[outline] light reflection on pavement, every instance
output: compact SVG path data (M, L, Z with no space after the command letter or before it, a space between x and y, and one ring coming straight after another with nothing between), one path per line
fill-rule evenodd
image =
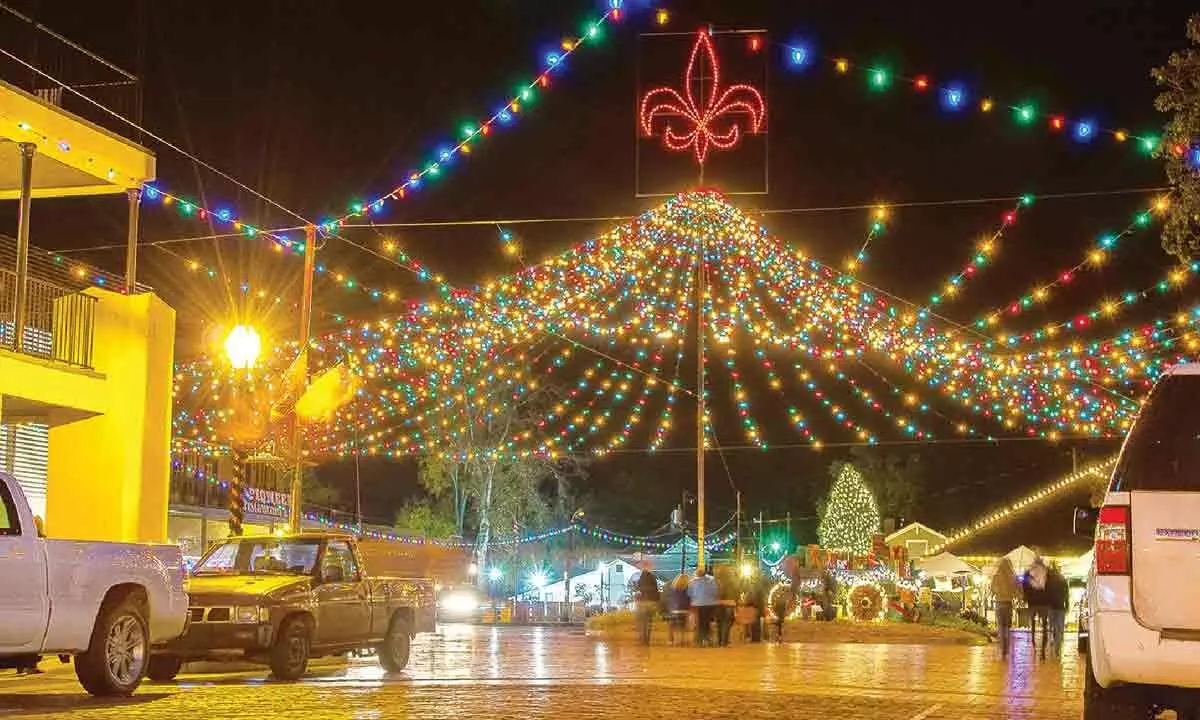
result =
M265 670L182 675L174 684L145 683L132 700L114 702L89 698L78 688L72 670L51 659L42 663L48 673L30 678L0 675L0 716L92 720L162 718L265 720L272 718L371 720L378 718L627 718L894 718L898 720L932 720L942 718L1021 718L1051 720L1080 717L1083 661L1072 650L1060 660L1037 661L1023 636L1008 664L1000 661L995 646L838 644L739 645L723 649L648 647L596 640L579 631L560 628L443 625L437 634L417 638L410 665L403 674L388 676L371 657L319 664L302 683L268 681Z

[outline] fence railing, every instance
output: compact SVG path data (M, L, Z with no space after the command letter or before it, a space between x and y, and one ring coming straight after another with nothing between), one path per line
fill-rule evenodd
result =
M91 369L93 348L96 298L79 292L75 292L45 281L32 278L27 280L25 321L21 344L17 342L16 331L17 307L16 303L17 277L13 271L0 270L0 347L74 366Z
M62 108L118 133L128 132L127 127L74 93L63 89L57 80L81 94L137 122L141 122L142 100L142 86L138 77L4 3L0 3L0 44L21 61L5 56L0 58L0 78L38 96L44 101ZM54 80L31 69L24 63L40 69Z

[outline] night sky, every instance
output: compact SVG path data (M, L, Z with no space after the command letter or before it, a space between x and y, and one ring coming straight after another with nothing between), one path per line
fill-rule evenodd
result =
M5 0L56 30L144 78L144 125L301 215L314 221L345 212L350 202L384 193L453 138L464 121L479 120L506 100L517 83L532 76L544 53L598 12L596 2L397 3L308 0L178 2ZM1183 46L1188 3L1134 1L961 3L741 2L669 2L670 30L764 28L775 42L803 38L814 55L885 64L900 74L963 82L974 102L984 93L1003 103L1034 101L1041 111L1095 119L1099 126L1154 133L1165 122L1154 110L1149 69ZM769 195L732 198L743 209L813 208L1157 187L1164 184L1161 164L1105 137L1083 146L1046 130L1044 120L1019 128L1007 112L947 114L900 79L885 93L870 93L861 75L838 77L823 59L802 73L788 72L776 48L769 48ZM654 205L633 195L638 32L654 29L653 5L627 0L628 16L596 47L583 48L519 122L482 142L440 180L386 212L380 222L632 215ZM1027 289L1033 281L1075 262L1100 232L1122 229L1152 194L1039 201L1006 236L995 265L948 314L962 321ZM895 209L887 233L875 242L864 278L904 297L922 300L965 261L970 248L1013 203L1005 202ZM924 448L932 474L922 521L948 530L1070 468L1068 444L1019 443L985 448ZM714 516L732 508L735 483L752 511L810 515L834 452L780 451L729 454L730 482L714 458L709 464ZM598 504L597 513L634 532L661 525L695 470L690 456L626 457L593 466L591 482L598 496L617 483L639 500ZM202 350L205 327L246 308L236 287L190 275L179 260L149 247L141 253L144 278L180 311L179 354L184 357ZM495 225L383 231L455 283L469 284L514 267L500 252ZM126 227L122 198L35 202L32 241L41 248L67 249L123 242ZM1169 264L1153 231L1128 239L1116 261L1026 317L1025 327L1068 314L1100 296L1152 283ZM262 242L228 239L173 245L177 251L226 268L229 276L294 301L299 291L299 262L274 256ZM300 223L146 138L157 154L161 187L215 206L230 206L265 228ZM763 222L774 234L836 264L857 249L869 220L866 209L770 214ZM322 251L324 262L365 282L419 292L403 271L332 240ZM511 225L530 259L545 258L604 229L606 222ZM363 478L367 508L385 508L414 491L411 466L370 464ZM149 242L221 231L150 203L143 209L143 240ZM1044 521L992 534L995 544L1064 542L1070 504L1048 509ZM318 285L319 324L329 324L333 313L370 318L382 312L360 295ZM100 252L79 256L119 274L122 254ZM294 321L287 310L274 313L275 332L285 337ZM3 204L0 232L16 232L12 203ZM376 230L352 230L347 238L375 246ZM1084 455L1101 456L1115 444L1080 443ZM1155 308L1162 313L1189 302L1181 296Z

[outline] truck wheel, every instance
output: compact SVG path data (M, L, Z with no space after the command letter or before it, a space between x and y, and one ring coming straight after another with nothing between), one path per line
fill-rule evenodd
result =
M1090 654L1086 656L1083 720L1118 720L1145 717L1149 708L1144 706L1139 709L1129 688L1104 688L1098 684L1095 678Z
M148 668L147 677L151 680L157 682L169 682L175 679L182 667L183 661L182 657L171 655L153 655L150 660Z
M144 677L150 656L149 633L141 606L132 597L126 596L116 601L106 601L99 614L90 639L88 650L78 655L74 664L77 677L86 691L95 696L127 696L132 694Z
M310 653L310 632L307 623L303 617L296 616L284 619L270 653L270 665L272 676L280 680L296 680L303 676L307 669Z
M387 636L382 644L377 649L380 664L387 672L400 672L406 667L409 661L411 645L411 638L409 624L405 618L397 616L391 621Z

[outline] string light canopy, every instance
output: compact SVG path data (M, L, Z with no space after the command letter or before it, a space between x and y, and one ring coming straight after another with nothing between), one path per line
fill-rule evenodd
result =
M1149 360L1125 340L1053 354L1036 346L1021 354L1001 344L980 342L971 330L942 322L921 307L887 296L775 239L714 191L685 193L560 255L468 290L440 289L434 300L398 302L397 314L369 322L352 322L315 340L310 350L317 368L351 356L365 378L359 395L323 430L305 438L311 457L438 455L450 458L600 456L615 452L667 450L678 424L679 395L694 392L680 381L682 366L694 361L696 312L703 311L709 366L709 427L722 432L737 428L738 443L762 449L797 441L817 449L828 443L921 442L936 438L1119 436L1128 425L1148 382L1177 351ZM181 442L220 445L213 429L235 388L212 362L181 366L177 376L176 436ZM542 409L534 426L479 446L466 441L509 404L535 401ZM284 345L264 351L264 376L289 364L298 349ZM696 306L693 282L700 261L708 277L702 310ZM696 237L713 238L698 259Z

